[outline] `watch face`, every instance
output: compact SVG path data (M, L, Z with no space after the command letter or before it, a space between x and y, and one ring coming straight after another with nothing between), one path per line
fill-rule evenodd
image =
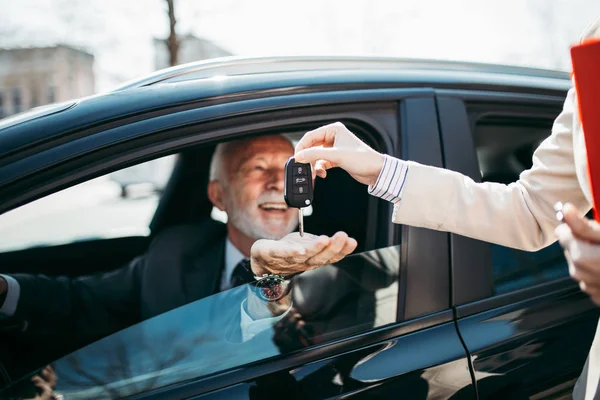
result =
M269 276L259 280L255 283L254 290L258 297L266 301L276 301L280 299L285 296L286 292L287 282L279 276Z

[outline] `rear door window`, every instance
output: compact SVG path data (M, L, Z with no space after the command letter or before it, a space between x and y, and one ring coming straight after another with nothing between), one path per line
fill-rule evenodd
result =
M546 117L517 117L499 114L487 116L478 120L475 125L474 138L483 181L509 184L518 180L521 172L532 167L532 154L539 145L551 132L553 119ZM568 276L568 267L561 248L557 242L548 247L535 252L529 252L491 244L492 263L494 282L494 294L505 293Z

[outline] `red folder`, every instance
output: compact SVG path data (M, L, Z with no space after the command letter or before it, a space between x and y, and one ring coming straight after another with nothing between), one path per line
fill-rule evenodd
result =
M600 222L600 39L595 38L586 40L580 44L571 48L571 56L573 67L573 75L575 86L577 92L579 115L583 130L587 154L588 168L592 195L595 221Z

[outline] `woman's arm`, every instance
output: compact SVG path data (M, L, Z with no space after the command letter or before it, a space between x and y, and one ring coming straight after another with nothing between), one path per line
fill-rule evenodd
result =
M296 147L296 160L300 162L312 162L315 166L316 174L322 177L326 176L326 169L338 166L346 170L359 181L369 184L370 193L395 203L392 220L396 223L451 232L511 247L532 251L546 246L556 240L553 230L558 224L552 206L559 201L572 203L581 210L589 210L590 206L583 193L577 178L573 153L573 136L574 90L568 93L562 113L556 119L550 136L539 147L534 154L532 168L522 173L518 182L508 185L493 183L477 183L458 172L385 157L371 149L340 123L329 125L306 134Z

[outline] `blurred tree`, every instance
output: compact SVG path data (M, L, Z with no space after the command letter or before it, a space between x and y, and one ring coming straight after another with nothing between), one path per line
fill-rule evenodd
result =
M178 59L179 41L177 37L176 28L176 21L174 5L174 0L166 0L168 7L169 24L170 28L169 35L167 42L170 60L170 65L174 66L178 64Z
M91 398L90 394L95 392L94 399L117 399L152 390L177 381L187 362L195 362L197 367L203 363L193 357L193 349L206 343L217 342L217 338L199 333L197 335L185 336L173 328L161 333L152 330L148 332L142 323L82 348L55 362L53 366L56 372L59 388L74 392L74 398ZM164 351L164 343L170 343L168 347L169 351Z

